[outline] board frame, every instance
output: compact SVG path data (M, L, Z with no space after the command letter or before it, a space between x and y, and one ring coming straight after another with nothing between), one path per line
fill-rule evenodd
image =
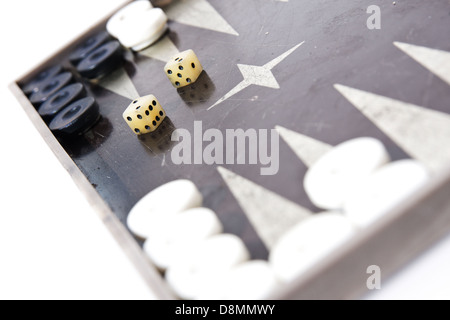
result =
M403 266L450 232L450 166L449 169L437 176L424 188L416 193L410 202L402 204L378 222L358 234L350 241L318 264L315 268L272 295L270 299L357 299L367 293L368 266L375 265L381 267L383 280L395 273ZM19 83L25 82L37 74L38 70L47 67L59 56L71 51L80 39L106 21L110 14L65 47L35 68L9 85L10 89L39 133L66 170L94 210L140 274L157 299L172 299L176 298L156 268L151 264L134 238L120 221L84 175L51 132L36 110L19 87Z

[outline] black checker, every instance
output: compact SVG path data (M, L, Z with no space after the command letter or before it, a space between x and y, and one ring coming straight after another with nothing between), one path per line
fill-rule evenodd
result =
M83 85L79 83L75 83L65 87L51 96L47 101L43 103L39 109L39 113L43 118L44 120L49 121L56 116L56 114L73 102L78 100L86 96L86 91Z
M106 42L111 39L107 32L101 32L89 38L76 48L74 52L70 55L69 59L72 64L76 66L81 61L87 57L93 51Z
M41 72L35 77L30 81L23 86L22 88L23 92L27 95L29 95L36 91L38 91L41 85L45 83L48 79L52 78L62 72L63 70L62 66L58 65L51 67Z
M54 94L60 90L74 81L74 78L71 72L65 72L51 78L50 78L39 87L38 91L35 91L30 97L30 101L33 105L37 107L46 101Z
M118 41L111 41L101 46L95 50L79 63L77 69L81 76L90 79L95 79L100 78L105 75L115 70L123 63L124 59L124 53L123 49Z
M93 97L86 97L71 104L61 111L50 123L49 127L55 134L70 135L80 134L84 132L94 125L100 117L98 104Z

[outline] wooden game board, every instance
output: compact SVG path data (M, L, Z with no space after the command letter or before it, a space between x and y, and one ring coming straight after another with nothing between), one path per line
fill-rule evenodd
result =
M69 54L84 39L105 28L106 19L15 83L11 87L39 131L96 209L143 276L160 298L173 298L161 276L148 262L140 248L141 243L127 231L125 222L128 212L141 197L166 182L183 178L192 180L204 195L205 206L217 212L226 232L238 235L248 247L253 259L267 259L270 242L264 237L270 231L272 219L285 219L283 212L312 214L320 212L306 196L302 182L307 169L318 152L347 140L362 136L376 137L385 144L393 160L413 157L422 162L434 172L436 178L429 186L387 218L355 238L353 242L325 261L314 270L280 292L273 294L277 298L354 298L365 292L367 265L378 264L385 274L390 274L450 230L450 175L446 167L450 159L450 42L450 7L447 0L435 0L424 3L418 0L381 3L382 21L381 30L368 30L366 22L370 15L366 11L373 1L343 1L256 0L252 1L186 0L165 8L170 20L170 31L157 44L140 53L127 53L125 66L95 84L79 78L98 103L102 118L90 131L74 139L56 139L20 89L20 85L48 66L60 63L73 71L68 61ZM261 165L176 165L171 162L172 132L180 127L194 132L194 121L202 121L203 129L276 129L280 134L280 168L276 176L261 176ZM133 98L155 93L169 117L155 135L137 138L122 119L122 113ZM194 48L205 70L194 87L175 90L163 72L165 61L175 52ZM254 219L259 214L268 218L256 225Z

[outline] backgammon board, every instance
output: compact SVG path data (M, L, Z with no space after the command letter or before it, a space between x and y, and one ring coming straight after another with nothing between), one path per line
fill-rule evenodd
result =
M151 190L176 179L188 179L195 183L204 198L204 206L213 210L223 224L224 232L236 235L246 244L252 259L267 260L275 238L284 234L300 215L315 215L322 211L311 202L304 189L303 178L316 159L327 150L345 141L359 137L373 137L383 142L393 160L417 159L432 172L433 178L429 185L383 220L363 231L308 273L272 294L274 298L356 298L366 291L367 266L377 264L387 276L450 230L449 200L450 182L448 171L450 134L450 2L446 0L382 2L374 10L373 1L346 1L256 0L252 1L180 0L162 7L169 18L169 30L155 45L138 52L126 51L124 65L96 82L79 77L68 58L78 45L93 35L105 30L106 18L66 48L13 84L11 88L40 132L91 202L148 283L160 298L174 298L161 275L147 260L141 248L143 243L128 231L126 221L131 208ZM72 73L98 103L101 118L90 130L77 137L63 138L54 136L21 89L31 79L43 70L54 65L61 65ZM278 159L274 162L250 161L255 142L246 145L246 154L241 162L224 146L223 158L210 165L193 151L191 161L183 164L175 163L173 153L178 143L171 138L180 128L191 133L193 150L204 149L203 133L209 129L217 129L226 137L227 130L252 130L276 134L279 139ZM156 94L168 117L155 134L137 137L122 119L122 113L132 100L148 94ZM196 83L186 88L174 89L162 70L170 57L187 49L194 49L205 70Z

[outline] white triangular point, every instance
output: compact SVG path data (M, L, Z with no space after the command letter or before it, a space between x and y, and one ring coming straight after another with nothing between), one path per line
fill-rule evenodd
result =
M124 68L120 68L114 72L104 78L100 80L99 85L106 89L131 100L133 100L140 96L135 86Z
M142 55L159 60L163 62L167 62L171 57L179 53L178 49L168 36L166 36L152 46L140 52Z
M239 35L215 9L207 0L179 0L171 4L164 9L169 19L183 24L229 34L237 36Z
M304 219L311 216L312 212L291 201L248 180L222 167L218 167L219 172L251 223L259 236L269 250L275 245L279 238L287 232L291 228Z
M422 162L435 173L450 164L450 115L393 99L340 85L335 85L335 88L378 127L412 157Z
M277 126L276 129L279 134L283 139L300 159L307 167L311 167L316 161L329 151L331 150L332 146L321 141L312 138L302 134L292 131L280 126Z
M302 41L302 42L282 54L266 64L262 67L268 70L272 70L275 67L282 62L294 52L301 46L306 42L304 41Z
M394 45L400 49L434 74L439 77L450 85L450 52L439 50L398 42L394 42Z

